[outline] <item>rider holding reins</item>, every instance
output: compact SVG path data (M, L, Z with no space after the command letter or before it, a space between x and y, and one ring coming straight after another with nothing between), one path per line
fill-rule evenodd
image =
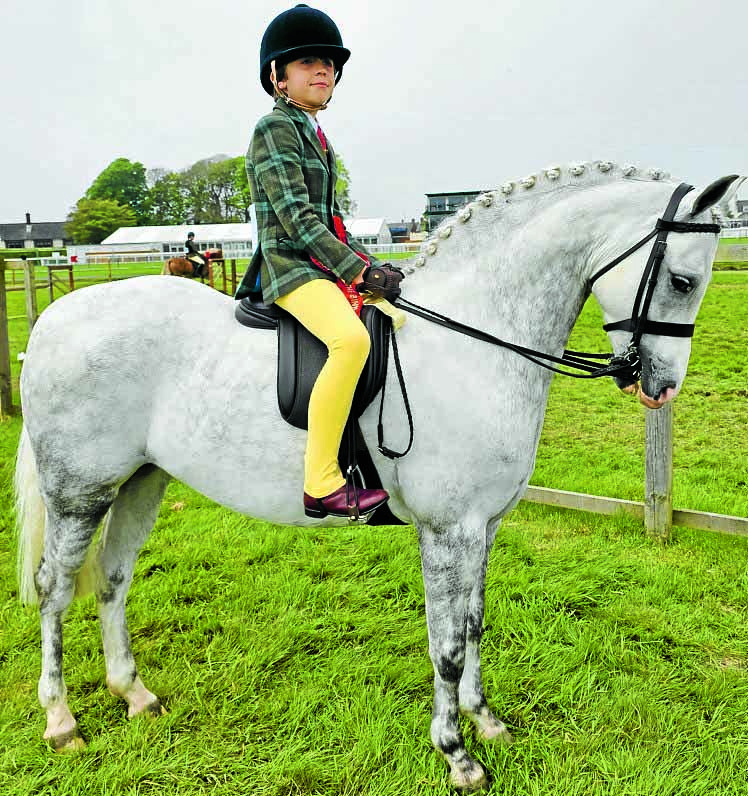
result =
M303 504L308 517L349 516L345 481L338 463L338 452L357 383L368 356L371 339L358 315L362 299L357 289L370 275L370 258L365 249L347 236L335 192L337 176L336 157L317 120L318 112L326 108L350 54L332 18L302 3L276 17L265 30L260 49L260 79L264 90L276 99L273 111L260 119L255 128L245 161L257 219L258 234L253 257L235 297L240 299L256 291L258 276L264 303L275 303L290 313L326 345L330 354L316 381L309 402ZM380 489L359 489L358 504L362 514L375 510L388 500L388 493ZM383 264L376 269L392 291L383 295L395 296L402 273Z

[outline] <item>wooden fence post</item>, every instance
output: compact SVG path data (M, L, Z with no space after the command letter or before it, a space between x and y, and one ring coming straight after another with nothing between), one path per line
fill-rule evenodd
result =
M35 264L27 259L24 263L23 273L24 277L25 299L28 324L28 330L30 335L38 316L35 275Z
M658 410L647 410L645 423L646 431L646 477L645 500L645 527L647 532L656 536L663 541L668 541L672 526L672 496L673 478L672 445L673 411L671 401Z
M231 275L232 291L231 296L235 295L237 287L237 279L236 260L232 258L230 262L231 264Z
M9 335L8 324L7 299L5 280L5 260L0 258L0 417L11 414L13 409L12 402Z

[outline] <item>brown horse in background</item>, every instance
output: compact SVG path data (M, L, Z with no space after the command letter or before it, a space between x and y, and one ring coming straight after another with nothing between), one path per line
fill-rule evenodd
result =
M161 273L163 275L170 275L188 277L193 278L197 277L202 278L207 278L209 274L209 268L207 262L201 264L195 263L183 257L176 257L165 261Z
M204 279L209 277L209 262L212 260L222 260L223 256L222 249L207 249L202 255L204 259L204 263L198 263L183 257L178 257L172 258L165 262L161 272L162 275L170 275Z

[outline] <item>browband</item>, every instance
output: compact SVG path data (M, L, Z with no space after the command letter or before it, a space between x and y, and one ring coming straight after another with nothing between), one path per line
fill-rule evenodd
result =
M671 221L660 218L656 224L656 229L670 232L683 233L706 233L719 234L721 227L717 224L699 223Z

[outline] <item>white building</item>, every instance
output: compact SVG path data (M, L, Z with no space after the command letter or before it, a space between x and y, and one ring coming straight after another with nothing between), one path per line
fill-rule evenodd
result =
M80 245L67 247L68 256L76 256L78 262L85 263L91 258L99 259L104 257L134 259L154 259L183 254L188 232L194 232L196 246L202 251L209 249L221 249L225 259L251 257L252 241L249 222L216 224L161 226L121 227L97 245Z
M364 245L388 245L392 243L392 239L390 231L384 218L359 218L357 219L345 219L345 225L348 233L360 243Z
M75 257L75 262L82 263L105 260L111 262L157 260L183 254L188 232L194 232L196 245L202 251L209 249L221 249L225 259L250 258L253 251L251 223L226 223L222 224L122 227L98 244L67 246L68 257ZM384 218L363 219L347 219L345 223L349 234L364 245L390 245L393 239Z

